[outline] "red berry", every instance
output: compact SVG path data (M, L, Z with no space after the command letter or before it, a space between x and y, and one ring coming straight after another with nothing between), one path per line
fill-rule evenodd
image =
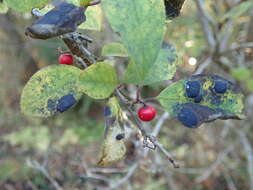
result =
M140 120L145 121L150 121L154 119L156 115L156 109L151 106L145 106L141 108L138 110L138 116Z
M73 56L70 54L64 54L60 55L58 60L59 64L72 65L73 63Z

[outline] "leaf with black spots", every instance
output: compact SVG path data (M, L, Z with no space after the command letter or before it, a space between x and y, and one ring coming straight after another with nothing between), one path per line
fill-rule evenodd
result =
M123 113L121 109L117 99L113 96L108 102L104 110L105 126L105 134L104 141L102 145L100 158L98 164L98 165L103 166L107 166L115 163L121 160L125 157L126 152L126 148L124 140L125 138L125 134L123 117Z
M77 81L80 74L81 70L77 68L72 66L62 65L53 65L42 69L33 75L24 88L22 93L21 100L21 110L24 114L34 116L44 117L48 117L53 115L57 112L61 112L65 111L71 107L80 99L81 95L77 88Z
M223 78L216 75L195 75L183 80L181 80L173 84L161 92L158 98L161 104L171 115L175 117L186 127L195 128L199 126L203 123L212 121L218 119L241 119L245 118L243 111L244 106L243 103L243 95L235 84Z

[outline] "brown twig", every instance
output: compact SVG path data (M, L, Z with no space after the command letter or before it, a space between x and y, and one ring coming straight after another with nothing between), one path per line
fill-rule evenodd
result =
M41 172L50 182L54 187L57 190L63 190L63 189L58 183L55 179L52 178L46 169L44 165L45 164L41 164L35 160L27 160L27 164L28 166Z

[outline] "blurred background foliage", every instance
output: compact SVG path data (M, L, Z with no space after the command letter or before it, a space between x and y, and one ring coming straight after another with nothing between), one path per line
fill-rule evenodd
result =
M33 21L30 14L20 14L10 9L6 14L0 15L0 129L1 134L0 143L0 190L56 189L51 180L40 172L29 167L29 160L36 160L41 163L46 161L49 175L64 189L94 189L98 186L103 186L103 180L88 180L85 176L85 170L87 166L96 168L100 143L103 136L103 101L95 101L86 96L74 108L67 112L49 119L27 118L20 113L19 103L20 95L25 84L34 72L41 68L51 64L57 64L59 53L58 49L67 50L61 39L51 39L46 41L29 39L24 35L25 27ZM129 181L131 181L118 189L143 189L147 190L184 189L200 190L209 189L225 190L246 189L253 189L252 174L252 149L247 146L253 142L252 122L253 94L253 50L251 45L238 50L229 52L217 59L213 58L212 63L205 69L205 73L214 73L228 78L237 83L245 94L246 110L248 117L245 121L218 121L206 124L195 130L185 128L173 119L168 120L163 127L159 137L161 143L171 150L181 165L181 169L172 169L166 162L162 162L159 155L151 153ZM187 0L183 8L181 16L167 23L168 27L165 40L175 45L178 52L178 60L182 63L173 80L174 81L193 74L209 54L209 49L197 12L195 2ZM234 48L239 42L253 43L253 22L252 1L205 0L205 11L211 15L215 22L213 26L221 33L225 29L224 25L229 20L234 23L229 33L229 45ZM91 49L96 55L100 57L103 45L118 39L116 35L112 33L107 21L103 19L101 31L79 30L94 39ZM160 85L151 85L143 89L143 97L151 97L156 95L172 81L167 81ZM123 171L115 174L105 174L106 177L111 177L117 181L124 172L124 169L133 162L130 158L112 167ZM128 89L130 94L134 88L130 85ZM123 59L119 60L125 67ZM117 69L121 72L121 66ZM216 38L220 37L218 32Z

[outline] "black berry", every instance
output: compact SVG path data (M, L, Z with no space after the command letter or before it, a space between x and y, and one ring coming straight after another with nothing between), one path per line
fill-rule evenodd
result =
M184 108L183 107L179 113L178 112L177 118L183 125L190 128L194 128L197 127L198 123L198 119L196 114L191 108L185 107Z
M116 140L121 140L126 137L125 136L122 132L122 134L118 134L116 137Z
M57 111L62 112L63 112L69 109L72 105L76 103L76 100L72 94L69 94L62 97L62 98L58 100L57 109Z
M217 80L219 81L215 81L214 89L216 93L225 93L227 91L228 85L226 81Z
M197 81L190 81L186 82L186 88L185 86L186 90L186 93L187 97L192 98L194 98L198 96L199 95L201 86L199 82Z

